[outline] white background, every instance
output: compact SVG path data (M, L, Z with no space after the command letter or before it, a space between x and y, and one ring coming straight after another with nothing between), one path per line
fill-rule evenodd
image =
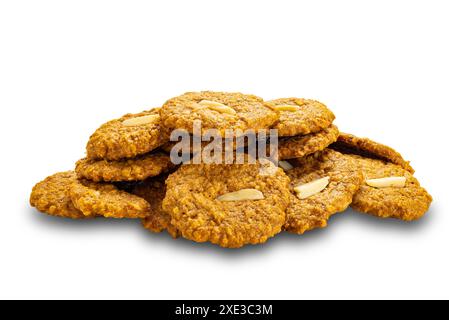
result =
M449 8L446 1L233 1L91 1L2 1L0 5L0 65L1 147L0 298L295 298L449 298L448 205L447 143L449 94ZM420 221L412 223L377 219L350 211L332 218L328 228L300 236L282 233L264 245L232 250L170 238L167 234L152 234L141 228L139 221L98 220L92 221L72 221L42 215L28 206L28 197L33 185L52 173L73 168L74 162L83 156L88 137L101 123L124 114L160 105L169 98L187 91L206 90L250 92L268 99L290 96L316 98L326 103L335 113L341 130L369 137L397 148L412 163L421 182L435 198L429 214Z

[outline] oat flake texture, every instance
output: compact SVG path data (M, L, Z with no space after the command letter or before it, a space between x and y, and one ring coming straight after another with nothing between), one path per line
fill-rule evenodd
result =
M275 168L273 175L260 175L261 164L228 165L183 165L167 179L167 193L163 203L163 208L171 215L173 225L181 232L182 236L193 241L202 242L208 241L223 247L236 248L248 244L256 244L265 242L269 238L280 232L285 220L285 211L290 201L290 194L288 188L289 179L281 169ZM230 202L221 202L216 198L224 194L241 190L242 189L256 189L262 192L264 196L264 200L253 200Z

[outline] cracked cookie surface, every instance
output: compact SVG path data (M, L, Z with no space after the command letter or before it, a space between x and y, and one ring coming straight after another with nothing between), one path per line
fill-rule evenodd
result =
M147 179L149 177L157 176L169 170L174 167L170 159L170 156L160 152L155 152L133 158L114 161L108 160L94 160L85 158L78 161L75 170L79 178L85 178L96 182L105 181L139 181Z
M271 106L275 108L281 106L294 106L295 110L286 110L280 111L280 116L279 121L275 124L273 128L278 130L279 136L291 136L304 135L317 132L329 127L335 119L335 115L323 104L314 100L298 98L282 98L280 99L273 100L266 102Z
M90 138L87 145L87 158L92 159L98 159L117 160L125 158L130 158L147 153L159 147L169 141L169 132L161 124L159 112L159 108L135 114L127 114L120 118L108 122L99 127ZM148 123L143 122L133 125L127 125L127 122L140 118L149 117L155 117Z
M286 222L284 226L285 230L293 233L302 234L307 231L317 228L322 228L327 226L327 221L332 215L345 210L351 204L353 196L359 188L363 179L362 173L357 169L352 160L337 152L329 149L323 151L297 160L291 160L294 168L286 172L290 180L291 201L287 211ZM321 191L304 199L299 199L294 189L297 185L303 185L329 176L329 184Z
M239 93L230 93L220 92L205 91L201 92L189 92L169 100L163 105L160 112L163 124L168 128L177 129L183 129L193 134L193 124L195 120L200 120L202 125L202 134L209 129L216 129L224 138L226 129L236 130L257 129L267 129L275 123L279 117L279 113L273 110L260 98L256 96ZM221 104L225 106L216 108L201 104L202 101L206 101Z
M77 180L74 172L72 171L63 172L57 173L48 177L34 186L30 198L30 205L42 212L51 215L74 219L85 218L81 211L75 208L69 195L69 189L71 184Z
M173 224L185 238L198 242L208 241L223 247L237 248L247 244L257 244L265 242L269 238L280 232L285 220L285 212L290 200L290 194L288 188L289 179L281 169L275 168L272 174L263 174L262 166L259 162L255 164L207 165L183 165L167 179L167 192L162 207L171 215ZM243 189L255 189L263 195L264 199L254 200L230 201L221 201L217 198Z

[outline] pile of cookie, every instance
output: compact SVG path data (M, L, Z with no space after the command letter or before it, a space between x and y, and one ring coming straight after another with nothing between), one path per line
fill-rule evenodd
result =
M135 114L129 114L104 124L95 131L88 141L86 157L78 161L74 171L57 173L34 185L29 202L40 211L52 215L69 218L142 218L143 226L153 232L167 231L173 238L182 237L198 242L208 241L223 247L236 248L249 244L260 244L282 231L300 234L313 229L325 227L330 217L352 206L355 210L384 218L396 218L408 221L421 218L429 208L432 198L413 175L414 169L392 148L370 140L343 133L333 124L335 116L325 105L317 101L297 98L286 98L268 101L253 95L205 91L187 93L169 100L161 107ZM279 165L271 164L270 174L263 174L266 163L260 160L250 161L243 164L231 163L184 163L176 166L171 160L169 152L173 146L169 135L177 128L193 134L195 121L201 121L201 134L212 128L224 136L226 130L248 130L277 129L279 137L278 149Z

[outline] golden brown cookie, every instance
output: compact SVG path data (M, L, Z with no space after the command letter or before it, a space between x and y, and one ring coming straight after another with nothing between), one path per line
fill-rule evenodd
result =
M76 171L78 178L83 178L97 182L104 181L139 181L147 179L145 178L156 176L174 167L169 156L160 152L159 152L142 155L132 159L125 159L116 161L104 160L94 160L85 158L78 161L76 165Z
M407 170L396 164L352 154L346 156L354 160L363 172L365 182L362 185L360 189L355 195L351 206L356 210L379 217L386 218L395 218L407 221L415 220L421 218L429 208L433 198L421 187L419 181ZM389 177L405 177L405 185L402 187L374 187L367 184L372 179L387 178Z
M302 136L291 137L281 138L279 141L279 145L278 149L279 153L279 159L283 160L288 159L300 158L305 156L322 150L337 140L339 133L338 128L334 125L330 126L330 127L318 132L309 134Z
M236 130L259 129L267 129L271 126L278 120L279 116L278 112L273 111L263 100L263 99L253 95L247 95L239 93L230 93L205 91L203 92L189 92L177 97L171 99L166 102L161 109L161 116L163 124L167 127L174 129L183 129L193 134L193 124L195 120L200 120L202 127L202 134L209 129L216 129L224 138L226 129Z
M162 176L151 178L137 185L131 192L136 195L148 201L151 207L151 213L147 218L142 219L142 223L145 228L153 232L159 233L165 230L174 238L178 237L178 232L175 227L171 223L171 216L162 209L162 202L165 197L166 191L165 181L168 175L162 175Z
M258 161L256 164L206 165L183 165L167 179L167 192L163 204L163 209L171 215L173 224L185 238L198 242L208 241L223 247L237 248L247 244L255 244L264 243L269 238L280 232L285 220L285 212L290 200L290 194L288 188L289 179L281 169L276 168L269 174L261 169L262 165Z
M169 134L168 130L162 127L159 114L159 108L147 111L136 114L128 114L118 119L113 120L106 123L96 130L89 140L87 146L87 158L92 159L97 159L118 160L124 158L130 158L147 153L159 147L169 141Z
M115 186L111 184L104 184L92 182L85 180L80 181L78 180L71 184L69 194L75 207L79 210L86 216L103 216L107 218L145 218L151 214L150 204L145 200L137 196L124 191L120 190Z
M317 101L313 100L298 98L282 98L266 102L273 108L279 110L280 114L279 120L273 128L278 130L278 136L292 136L305 135L317 132L327 128L331 125L335 118L335 115L323 104Z
M360 138L350 134L340 132L340 134L337 140L331 147L336 150L346 154L354 154L359 155L363 157L377 159L382 160L396 164L402 167L408 171L413 174L414 170L410 165L409 161L404 160L401 154L396 151L390 147L376 142L371 140L367 138Z
M33 188L30 198L30 202L31 206L35 207L40 211L51 215L69 218L77 219L86 217L78 210L74 206L69 195L69 188L72 183L76 181L76 174L72 171L67 171L58 173L57 173L36 184Z
M332 215L345 210L351 203L353 195L357 192L363 180L362 174L352 160L337 152L329 149L323 151L300 159L289 161L295 167L285 172L290 178L291 201L287 211L286 222L284 226L285 230L293 233L302 234L307 231L317 228L322 228L326 226L328 220ZM303 196L294 189L300 186L309 186L310 189L313 183L320 181L320 179L326 180L321 187L310 193Z

